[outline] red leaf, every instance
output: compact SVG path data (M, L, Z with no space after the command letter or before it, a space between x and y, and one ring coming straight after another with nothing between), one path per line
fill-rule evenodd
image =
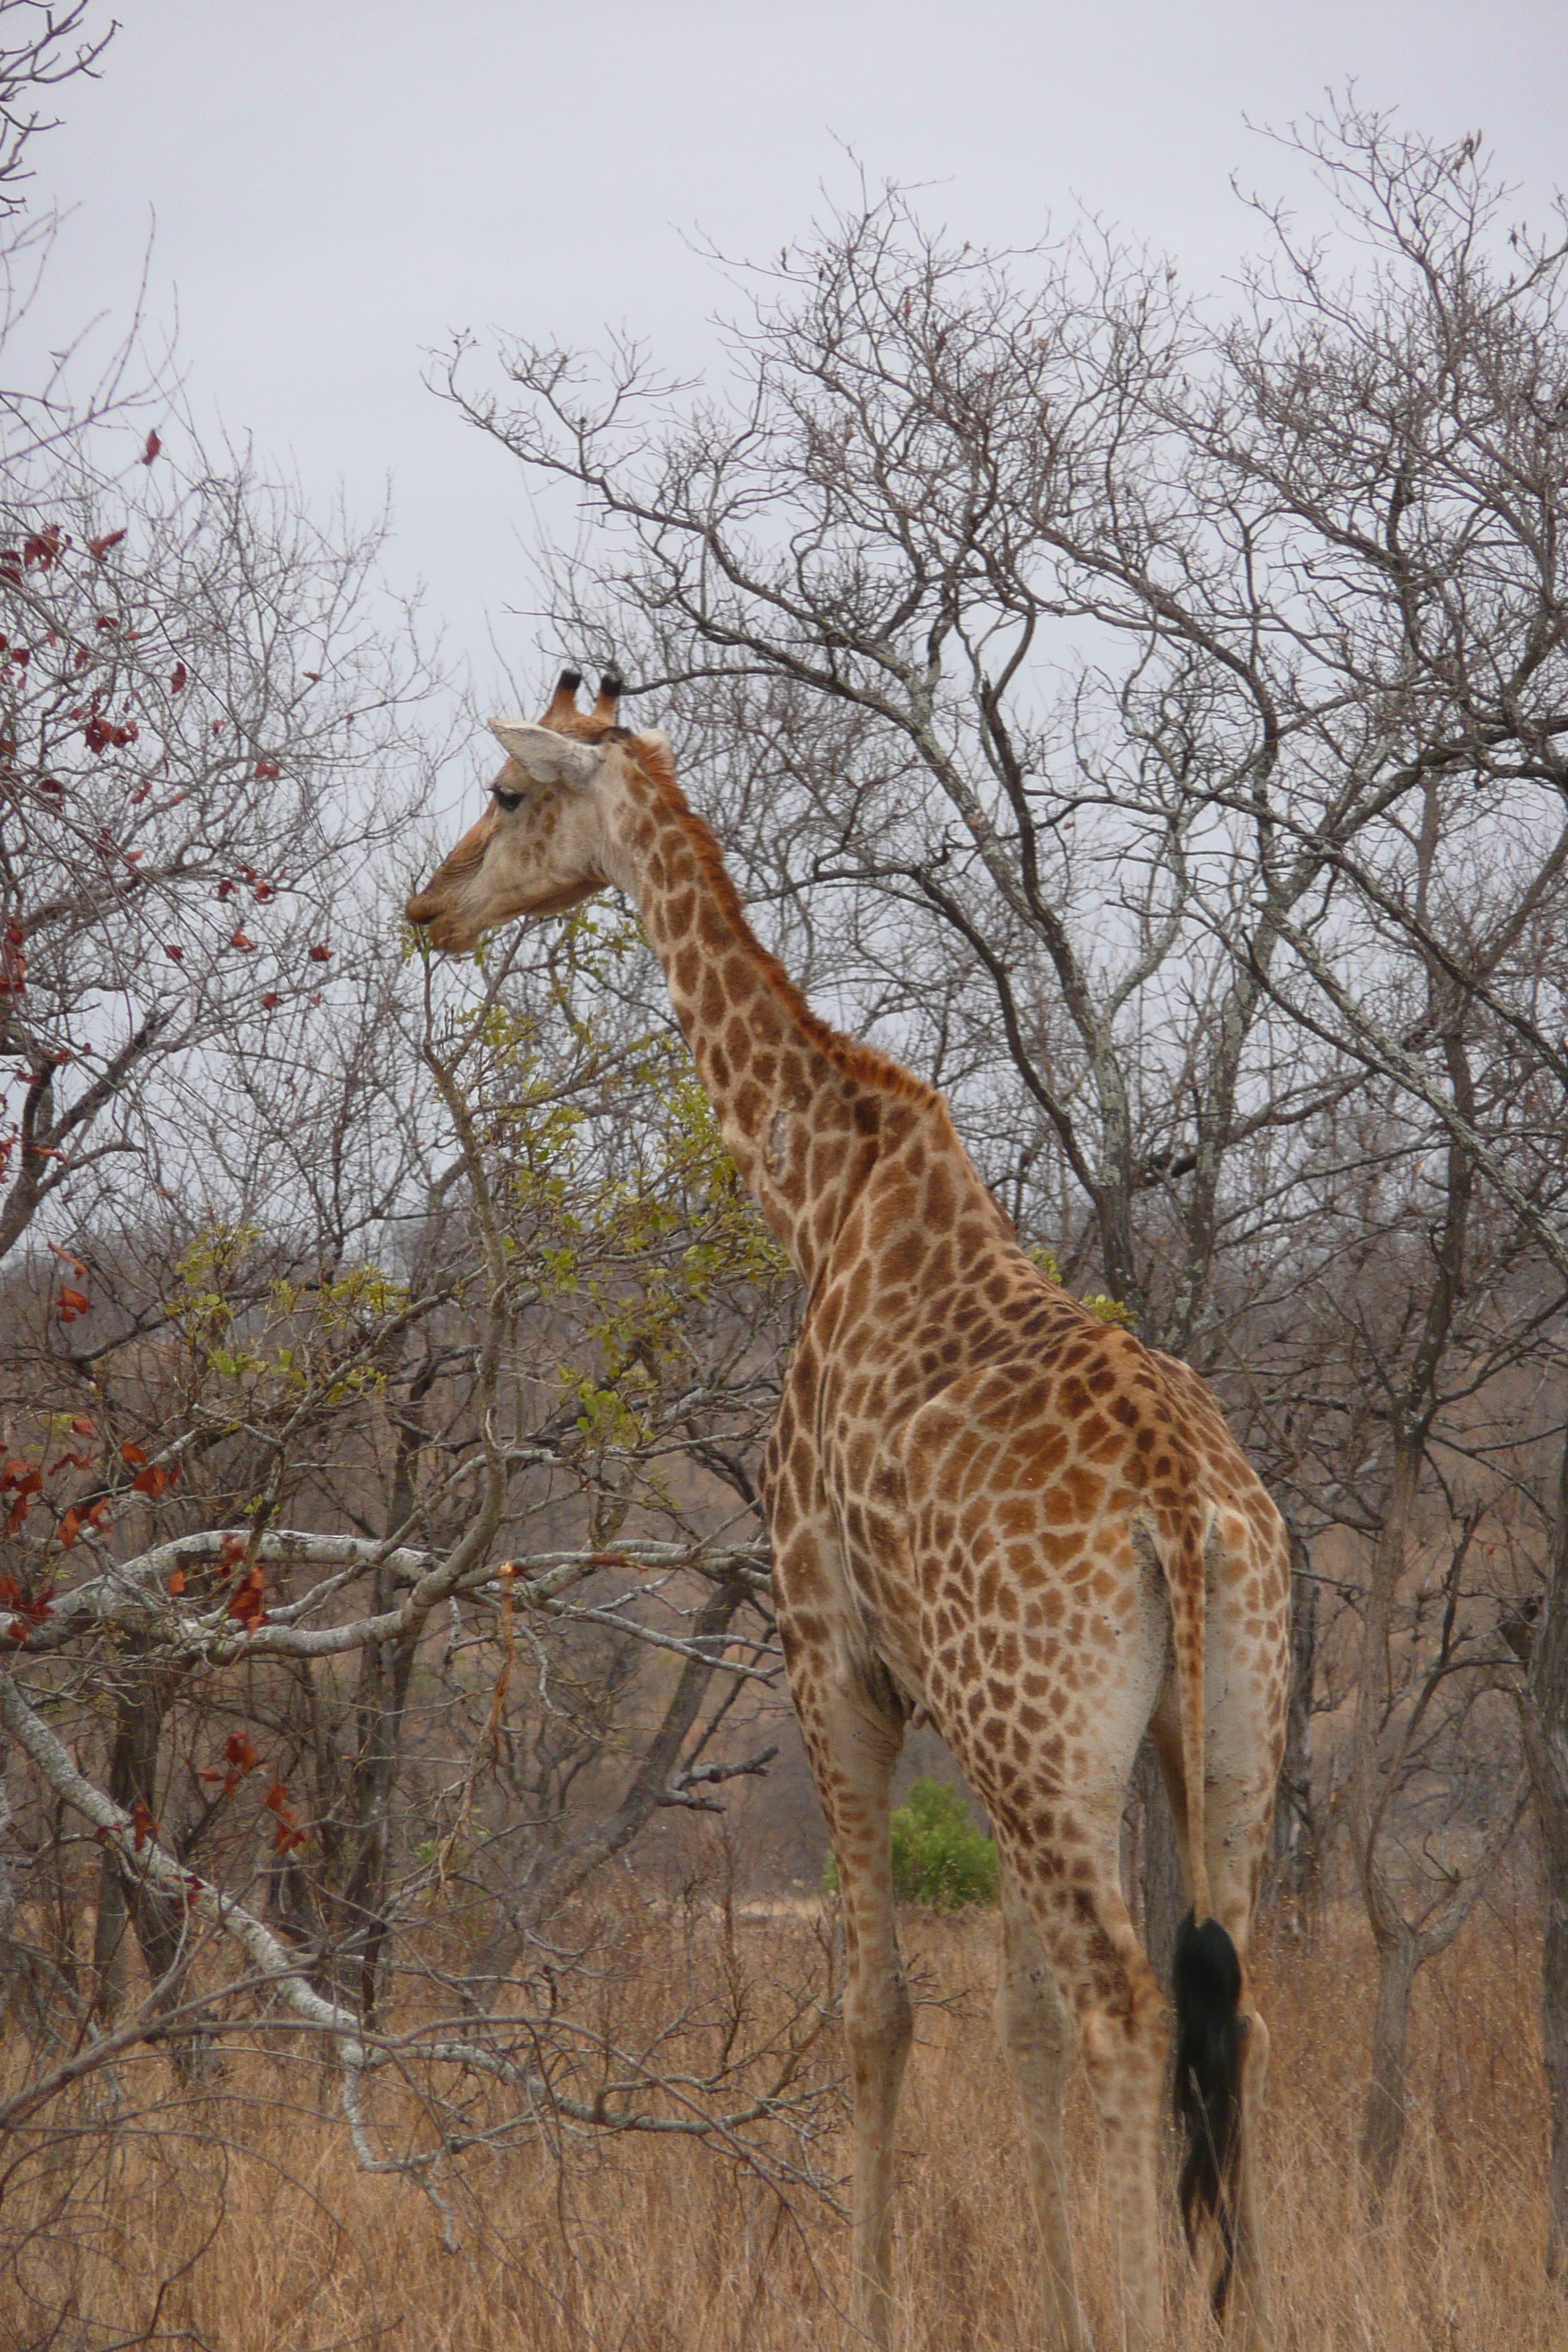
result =
M239 929L230 937L229 945L241 951L251 951L255 943Z
M279 1002L279 993L272 992L268 992L261 996L260 1003L262 1009L267 1010L274 1009Z
M219 901L226 900L234 892L236 886L233 880L226 878L219 883L216 893Z
M89 1272L87 1265L78 1257L68 1251L52 1243L47 1245L51 1252L85 1279ZM90 1430L90 1423L85 1425Z
M57 1529L57 1535L62 1549L68 1549L73 1547L79 1539L81 1522L77 1510L73 1507L68 1509L59 1521Z
M279 774L279 769L277 762L269 759L262 758L257 761L253 776L258 780L276 780Z
M317 943L309 949L309 957L310 961L323 963L330 960L332 951L330 946L324 943Z
M260 1565L253 1561L240 1580L227 1605L227 1614L237 1621L247 1632L255 1629L265 1618L265 1574Z
M129 1465L138 1466L146 1463L148 1458L143 1449L132 1442L128 1441L121 1444L120 1451L121 1460Z
M294 1818L289 1805L286 1787L279 1781L272 1784L264 1794L262 1801L267 1808L272 1811L281 1818Z
M258 1753L245 1733L239 1732L229 1736L225 1744L223 1753L226 1760L242 1774L247 1774L260 1761Z
M184 1569L176 1567L166 1580L165 1590L172 1596L176 1597L184 1591L186 1584L186 1576Z
M17 1614L9 1629L12 1637L22 1643L26 1642L29 1629L44 1621L51 1612L52 1602L46 1593L32 1598L22 1588L4 1580Z
M142 460L142 463L150 467L161 452L162 446L159 435L154 430L148 433Z
M89 540L87 543L89 551L95 560L101 562L109 550L121 542L127 534L123 527L111 532Z
M168 1482L168 1474L162 1465L151 1465L137 1471L131 1483L133 1490L155 1499L160 1496Z
M75 1433L81 1435L94 1435L94 1425L89 1417L78 1415L71 1419L70 1427Z
M180 944L174 942L166 942L164 946L165 956L177 963L183 961L184 949Z
M156 1836L158 1824L144 1801L138 1801L132 1808L132 1819L134 1834L134 1849L139 1852L146 1841Z
M274 886L265 881L258 881L255 887L254 895L258 903L267 903L273 899L277 894Z
M58 1295L58 1307L59 1319L63 1325L68 1325L89 1310L89 1300L85 1294L70 1286L63 1286Z
M184 661L178 661L170 679L170 690L174 693L182 691L187 682L188 674Z

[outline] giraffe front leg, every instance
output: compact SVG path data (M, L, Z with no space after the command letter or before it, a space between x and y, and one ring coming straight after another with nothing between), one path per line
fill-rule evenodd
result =
M879 2352L890 2344L894 2130L900 2084L912 2032L912 2015L897 1941L889 1832L890 1772L903 1738L901 1715L874 1711L858 1692L816 1692L809 1714L800 1707L813 1772L831 1838L838 1875L845 1933L847 1978L841 2017L853 2087L852 2269L856 2323Z
M1010 1866L1004 1865L1002 1883L1004 1951L994 2011L997 2032L1014 2073L1022 2105L1033 2201L1041 2242L1047 2341L1055 2352L1092 2352L1091 2339L1078 2298L1072 2241L1067 2206L1062 2119L1063 2086L1076 2036Z
M841 2019L853 2089L852 2249L853 2311L859 2334L880 2352L890 2344L894 2118L913 2024L897 1940L889 1839L890 1780L903 1738L903 1713L887 1675L841 1607L834 1591L828 1535L819 1522L778 1537L776 1517L774 1578L780 1629L793 1697L835 1856L845 1933L846 1977Z

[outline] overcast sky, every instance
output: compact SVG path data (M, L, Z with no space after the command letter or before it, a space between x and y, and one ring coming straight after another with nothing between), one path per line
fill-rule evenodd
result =
M709 318L725 291L687 241L703 234L731 253L765 255L803 233L824 197L851 190L850 147L873 176L931 183L925 210L961 237L1016 245L1066 223L1079 204L1176 255L1190 285L1215 285L1247 237L1229 177L1276 189L1284 168L1246 122L1285 122L1354 76L1360 98L1444 139L1479 128L1537 219L1562 177L1568 11L1563 0L1329 0L1307 6L1227 0L120 0L124 21L98 82L63 91L64 124L36 148L38 195L73 207L49 279L47 328L57 341L94 312L127 313L151 233L153 322L174 318L192 403L328 499L339 483L366 515L392 485L395 577L417 580L482 694L497 673L489 634L524 677L534 673L531 625L506 614L522 591L520 550L537 524L515 467L421 387L422 353L461 328L592 344L607 321L647 338L666 365L689 372L713 362Z

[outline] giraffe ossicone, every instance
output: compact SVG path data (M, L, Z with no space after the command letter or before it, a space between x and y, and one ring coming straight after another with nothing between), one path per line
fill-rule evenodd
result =
M846 1934L845 2032L854 2081L854 2274L859 2327L879 2348L890 2341L893 2118L912 2025L897 1944L888 1831L892 1763L916 1711L939 1729L992 1820L1002 1864L1004 1959L995 2018L1019 2083L1052 2340L1088 2347L1063 2189L1061 2091L1076 2033L1101 2126L1117 2294L1116 2339L1142 2352L1163 2332L1155 2158L1168 2035L1165 2008L1120 1893L1118 1832L1138 1742L1151 1729L1175 1815L1193 1917L1177 1973L1178 2103L1190 2136L1184 2194L1217 2302L1247 2344L1271 2342L1254 2167L1268 2037L1251 1998L1247 1955L1285 1727L1289 1554L1282 1522L1198 1376L1091 1315L1027 1258L963 1149L942 1095L889 1058L823 1023L750 929L713 836L681 794L665 737L617 726L618 677L584 715L568 671L540 723L495 722L508 756L485 812L405 910L438 950L464 950L499 921L551 914L611 885L633 897L737 1170L800 1274L808 1297L763 1467L777 1611L792 1691L836 1853Z

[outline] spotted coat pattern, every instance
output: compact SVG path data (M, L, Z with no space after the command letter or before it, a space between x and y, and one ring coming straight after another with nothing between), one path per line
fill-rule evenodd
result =
M1245 1961L1284 1728L1289 1564L1281 1521L1196 1375L1088 1312L1031 1262L963 1151L942 1097L907 1070L826 1026L751 932L711 835L681 796L662 738L617 730L611 693L585 718L565 682L540 728L497 729L512 751L489 810L407 910L440 946L462 946L504 915L544 913L611 881L632 893L736 1165L806 1286L806 1306L763 1469L778 1616L792 1690L837 1858L847 1937L844 2025L855 2090L855 2267L860 2326L878 2347L889 2341L892 2126L911 2021L897 1945L888 1838L890 1775L907 1721L918 1709L936 1726L991 1817L1004 1868L1004 1969L995 2013L1019 2081L1044 2255L1044 2313L1054 2341L1088 2345L1061 2188L1060 2091L1075 2037L1100 2114L1121 2301L1118 2342L1152 2346L1163 2329L1154 2156L1167 2040L1164 2006L1122 1903L1117 1859L1124 1790L1140 1738L1152 1728L1173 1804L1194 1906L1223 1922ZM1247 2126L1232 2310L1247 2341L1270 2339ZM1246 1992L1246 2126L1261 2094L1268 2036ZM563 782L548 733L581 747Z

